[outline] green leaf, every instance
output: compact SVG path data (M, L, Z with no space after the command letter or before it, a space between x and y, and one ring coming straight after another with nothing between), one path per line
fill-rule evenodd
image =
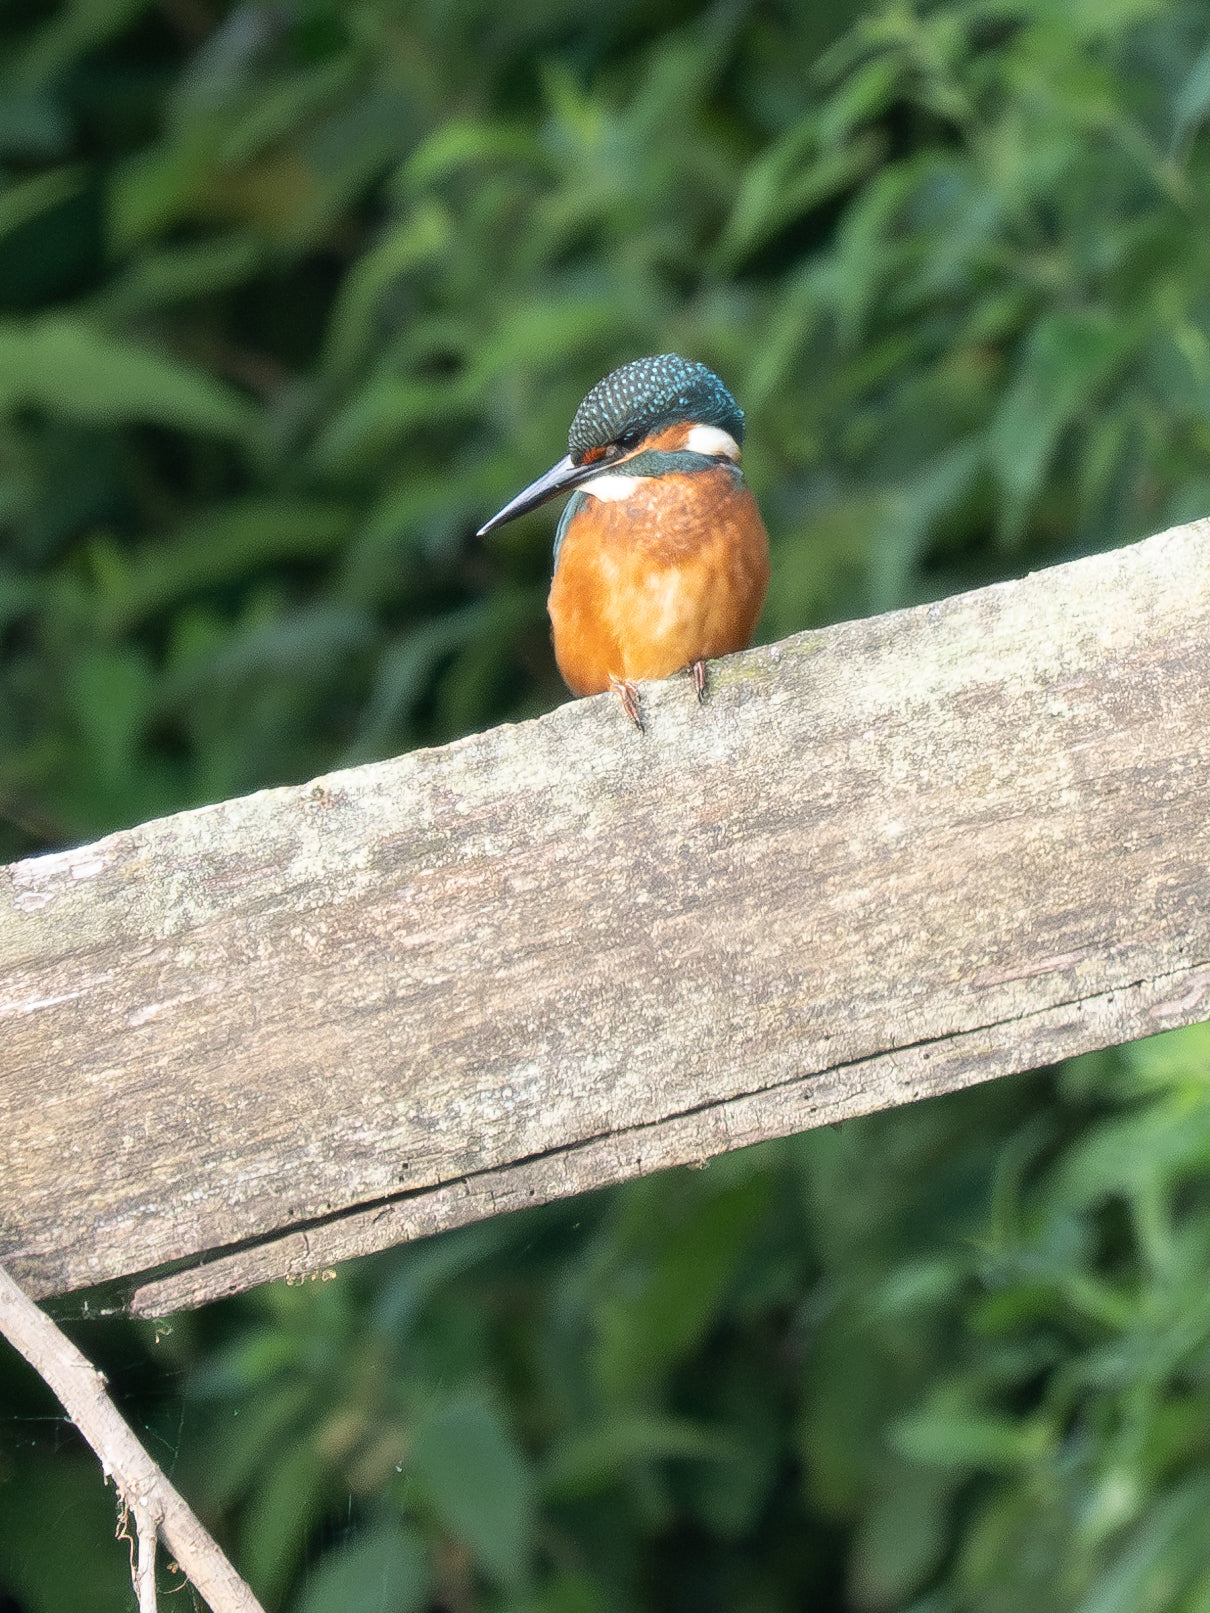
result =
M597 1579L582 1571L557 1571L540 1586L519 1600L510 1600L506 1613L607 1613L615 1604L606 1600L607 1592Z
M523 126L496 122L486 123L454 117L439 124L413 151L402 168L396 182L401 194L431 187L463 169L507 162L518 162L546 166L541 145L532 131Z
M939 1564L947 1545L949 1513L955 1486L951 1477L891 1461L882 1472L878 1492L864 1510L854 1544L852 1573L858 1606L882 1608L901 1607L909 1596L923 1585Z
M308 1418L311 1407L310 1386L300 1378L256 1388L256 1399L251 1398L252 1382L242 1382L232 1388L233 1409L220 1425L211 1424L190 1494L202 1496L208 1506L216 1510L233 1508L276 1463L279 1455Z
M370 377L337 412L314 447L316 469L328 474L361 474L391 453L405 449L409 435L426 423L440 421L448 424L469 412L476 400L465 384L452 384L407 379L388 372Z
M15 55L14 76L25 87L41 86L68 69L90 50L119 33L148 6L150 0L66 0L51 20L42 25Z
M1186 1027L1141 1040L1131 1045L1124 1054L1127 1062L1149 1087L1186 1089L1190 1098L1210 1088L1210 1024L1200 1024Z
M876 611L890 610L909 593L911 575L921 555L935 535L938 526L966 494L984 464L985 450L981 439L959 440L928 463L921 465L917 473L890 496L880 538L871 565L870 605Z
M1088 1209L1114 1194L1133 1196L1146 1192L1152 1185L1174 1184L1210 1169L1210 1093L1197 1105L1155 1103L1092 1126L1069 1149L1053 1174L1049 1195L1052 1204L1070 1209Z
M265 1470L262 1484L254 1491L242 1515L240 1527L241 1561L245 1575L260 1600L276 1605L299 1564L308 1535L320 1516L327 1475L312 1439L305 1436L276 1451L272 1463Z
M97 1613L97 1609L124 1609L132 1606L127 1543L114 1539L117 1498L91 1451L7 1451L0 1465L0 1583L28 1613Z
M212 235L203 240L142 255L134 261L116 281L105 288L96 301L96 311L106 325L112 326L139 315L204 296L211 296L246 282L263 270L268 255L264 244L248 233L230 232Z
M418 1429L406 1472L450 1533L468 1545L484 1572L507 1590L518 1591L528 1577L533 1519L532 1483L528 1463L500 1415L485 1399L471 1398L455 1401L434 1412Z
M1179 143L1189 138L1210 111L1210 46L1206 46L1197 56L1173 102L1172 111L1174 142Z
M87 749L89 763L99 780L111 785L135 764L135 755L151 709L154 678L146 653L135 645L123 645L113 648L87 648L72 659L67 670L67 686L78 726Z
M6 627L10 621L31 610L41 601L42 591L37 582L29 577L5 568L0 568L0 628Z
M62 167L10 185L0 191L0 238L19 229L32 219L78 194L84 183L84 171L76 167Z
M791 128L779 141L762 152L746 171L716 251L718 264L733 269L801 215L856 183L873 165L881 147L873 137L818 152L819 132L816 120L810 118Z
M348 534L355 512L343 505L283 497L275 501L252 498L202 513L169 541L151 546L124 564L108 589L101 608L105 632L126 633L132 625L197 590L225 583L273 565L319 558L338 548Z
M583 1430L554 1446L543 1476L543 1493L561 1498L589 1494L617 1483L620 1471L630 1463L676 1459L693 1461L730 1462L738 1455L734 1441L723 1433L679 1418L640 1413L612 1418L596 1427Z
M733 1280L747 1242L759 1224L768 1201L770 1182L759 1172L737 1182L727 1180L735 1168L722 1160L712 1167L723 1190L707 1191L692 1203L692 1211L648 1223L642 1210L655 1189L647 1184L632 1193L632 1209L636 1216L632 1245L622 1237L615 1255L619 1270L612 1286L602 1291L597 1303L598 1339L593 1366L605 1395L623 1402L650 1392L672 1365L700 1342L716 1315Z
M452 223L445 209L435 202L426 200L416 204L405 219L389 231L350 268L328 323L323 368L334 376L346 376L371 349L384 324L379 305L409 272L444 253L451 243Z
M204 373L150 349L106 333L84 319L62 314L25 323L0 322L0 411L29 407L92 423L113 424L140 421L234 438L251 439L257 429L257 410L238 393Z
M330 104L341 90L350 87L356 64L348 57L338 57L286 78L282 83L261 85L259 94L247 111L225 130L215 154L216 163L221 167L237 167L260 155L266 148L283 140L296 126L309 121L321 109Z
M248 620L194 657L180 660L160 689L160 704L165 707L197 697L213 698L215 690L235 691L264 682L295 691L301 698L308 684L324 678L327 666L363 650L371 635L371 626L364 613L333 605L316 606L282 615L272 599L257 602L268 609L250 611Z
M1100 390L1137 340L1130 326L1102 312L1060 313L1050 315L1033 329L1024 347L1014 378L999 407L990 434L991 462L999 478L1004 502L1000 521L1001 529L1010 540L1018 539L1064 430L1095 408Z
M1186 1605L1174 1597L1196 1574L1204 1579L1210 1567L1210 1543L1207 1539L1206 1519L1210 1512L1210 1476L1204 1471L1195 1473L1154 1500L1135 1529L1130 1531L1120 1549L1110 1556L1093 1586L1077 1605L1074 1613L1139 1613L1140 1609L1157 1610Z
M1045 1421L1026 1421L991 1413L978 1413L945 1403L948 1397L943 1393L932 1407L902 1418L893 1426L892 1437L895 1447L911 1461L948 1470L970 1468L988 1470L1011 1469L1037 1460L1044 1452L1052 1435Z
M377 1525L374 1529L325 1554L318 1566L307 1574L304 1589L293 1606L293 1613L417 1613L429 1605L431 1579L424 1542L412 1528L393 1521Z
M125 254L145 243L174 223L199 211L210 181L210 153L195 140L176 143L153 143L143 146L125 162L118 166L109 183L108 231L113 251Z

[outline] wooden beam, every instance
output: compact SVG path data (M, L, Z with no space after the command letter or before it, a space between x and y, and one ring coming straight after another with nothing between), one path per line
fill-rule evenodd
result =
M638 735L609 696L431 750L143 825L84 848L12 865L0 880L0 1259L34 1295L136 1278L135 1309L164 1311L449 1226L1210 1016L1210 525L1198 522L1125 549L936 604L799 636L713 667L710 701L699 709L686 679L644 689L648 731Z

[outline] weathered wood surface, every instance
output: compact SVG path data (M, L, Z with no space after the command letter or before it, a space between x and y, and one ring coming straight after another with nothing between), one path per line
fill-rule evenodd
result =
M135 1308L163 1311L439 1228L1210 1016L1210 523L1196 523L1120 551L934 605L801 636L715 667L710 702L699 710L685 679L645 689L649 731L638 736L610 696L431 751L180 815L0 872L0 1260L36 1295L220 1256L142 1285Z

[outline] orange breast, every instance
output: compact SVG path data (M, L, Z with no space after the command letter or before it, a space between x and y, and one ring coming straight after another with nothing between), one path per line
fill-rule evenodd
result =
M634 494L620 501L601 501L589 495L564 532L549 598L556 659L566 683L578 696L604 692L613 680L632 681L665 677L697 661L735 652L748 646L763 604L769 577L767 535L753 496L729 467L636 480Z

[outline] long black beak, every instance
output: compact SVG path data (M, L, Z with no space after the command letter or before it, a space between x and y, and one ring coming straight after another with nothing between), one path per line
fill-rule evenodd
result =
M577 466L568 455L516 496L480 528L477 535L482 536L511 520L535 508L597 474L601 474L603 467L600 460Z

